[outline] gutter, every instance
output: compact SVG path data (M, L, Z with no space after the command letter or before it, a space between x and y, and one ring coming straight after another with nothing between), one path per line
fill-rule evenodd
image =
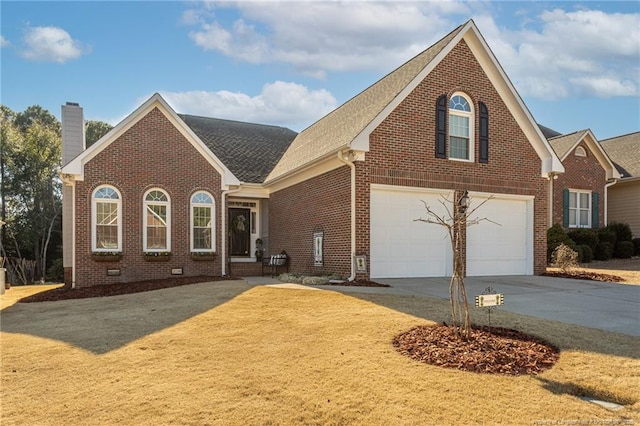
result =
M339 151L337 154L338 159L345 164L350 167L351 171L351 216L350 220L351 224L351 273L347 280L351 282L354 280L356 275L355 270L354 259L356 247L356 173L355 164L349 159L344 157L343 151Z
M612 180L604 185L604 226L608 226L608 188L618 183L617 179L613 178Z
M226 228L227 208L227 196L230 194L235 193L241 190L241 187L237 187L239 188L224 190L222 193L222 206L221 229L221 236L223 237L221 243L221 274L223 277L226 276L226 254L227 240L226 236L227 232Z

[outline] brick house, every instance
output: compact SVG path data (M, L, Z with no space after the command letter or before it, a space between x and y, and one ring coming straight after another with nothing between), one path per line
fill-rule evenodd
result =
M464 240L467 275L529 275L543 272L546 265L546 231L551 210L551 180L565 169L474 24L469 21L297 135L288 129L176 114L158 94L152 97L94 145L83 151L82 120L63 134L63 147L65 276L67 282L80 286L165 277L172 274L247 275L257 273L254 251L259 238L269 254L287 250L293 272L332 273L361 278L450 276L451 253L441 227L413 221L425 215L423 201L443 213L442 196L456 202L468 193L472 207L493 195L475 214L493 220L468 228ZM78 114L75 105L68 105L62 116Z
M634 237L640 237L640 131L600 141L601 145L614 163L621 177L614 185L608 188L607 207L607 220L629 224Z
M615 183L621 176L605 151L591 131L587 129L564 135L559 135L549 138L549 142L565 168L565 172L556 176L550 181L553 195L553 207L549 225L558 223L567 228L598 228L607 224L606 207L609 187Z

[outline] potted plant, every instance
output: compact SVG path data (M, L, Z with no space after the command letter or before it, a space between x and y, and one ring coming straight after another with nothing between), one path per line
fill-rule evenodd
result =
M263 258L264 254L263 243L262 239L258 238L255 243L256 245L255 254L256 260L257 262L261 262Z
M156 262L162 262L167 261L169 260L171 256L171 252L166 251L162 251L160 252L143 252L144 259L147 261Z
M195 261L208 261L215 260L215 257L216 253L212 251L198 251L196 252L191 252L191 259Z
M98 262L117 262L121 260L122 256L122 252L114 251L93 251L91 255L92 260Z

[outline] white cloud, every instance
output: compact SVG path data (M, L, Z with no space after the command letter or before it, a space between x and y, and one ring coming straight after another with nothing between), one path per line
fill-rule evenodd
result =
M6 47L10 45L11 43L7 39L0 35L0 48Z
M537 30L524 29L519 31L493 30L485 36L496 55L522 94L545 99L556 99L583 95L601 97L640 95L639 69L640 65L640 14L607 14L601 11L587 10L572 12L556 9L541 13L536 22L541 27Z
M208 4L199 9L191 9L184 20L196 26L189 34L194 42L205 50L216 51L235 59L253 64L272 63L288 64L301 73L319 79L325 78L329 72L350 72L368 70L387 72L419 53L462 22L472 17L521 95L545 99L557 99L576 96L639 96L640 89L640 13L606 13L602 11L585 9L573 11L557 9L534 12L519 10L508 17L510 29L495 11L501 7L501 3L467 2L446 2L378 2L289 2L279 3L249 2ZM215 12L233 7L239 17L230 23L217 19Z
M84 53L88 53L88 49L83 47L79 41L73 40L68 32L61 28L52 26L38 27L28 28L23 38L25 48L22 53L22 56L30 60L45 62L52 62L63 63L69 60L78 58Z
M410 3L318 2L287 2L282 4L272 3L242 2L236 5L242 17L226 27L212 18L208 9L201 13L198 29L190 32L190 36L196 44L207 50L217 51L231 57L251 63L264 63L271 62L292 64L299 71L312 76L323 77L327 71L388 70L390 65L397 66L421 51L455 26L444 14L459 14L467 11L466 5L456 2ZM193 11L189 11L189 21L198 22Z
M175 92L160 92L176 112L242 121L285 126L300 131L318 118L325 115L337 106L337 100L326 90L310 90L305 86L289 82L278 81L264 85L260 94L253 96L244 93L224 91L213 92L201 91Z

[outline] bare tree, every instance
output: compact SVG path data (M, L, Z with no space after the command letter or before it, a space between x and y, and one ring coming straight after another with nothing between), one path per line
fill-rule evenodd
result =
M466 273L462 245L462 239L467 227L486 221L500 225L486 218L470 218L478 209L494 196L489 197L476 206L470 209L470 201L467 190L456 197L454 192L451 197L443 196L439 201L447 213L439 215L422 199L427 213L426 218L415 219L415 221L438 225L444 227L448 234L451 245L453 257L453 271L450 283L450 300L452 319L452 326L456 335L463 338L468 338L470 334L470 319L469 308L464 279Z

